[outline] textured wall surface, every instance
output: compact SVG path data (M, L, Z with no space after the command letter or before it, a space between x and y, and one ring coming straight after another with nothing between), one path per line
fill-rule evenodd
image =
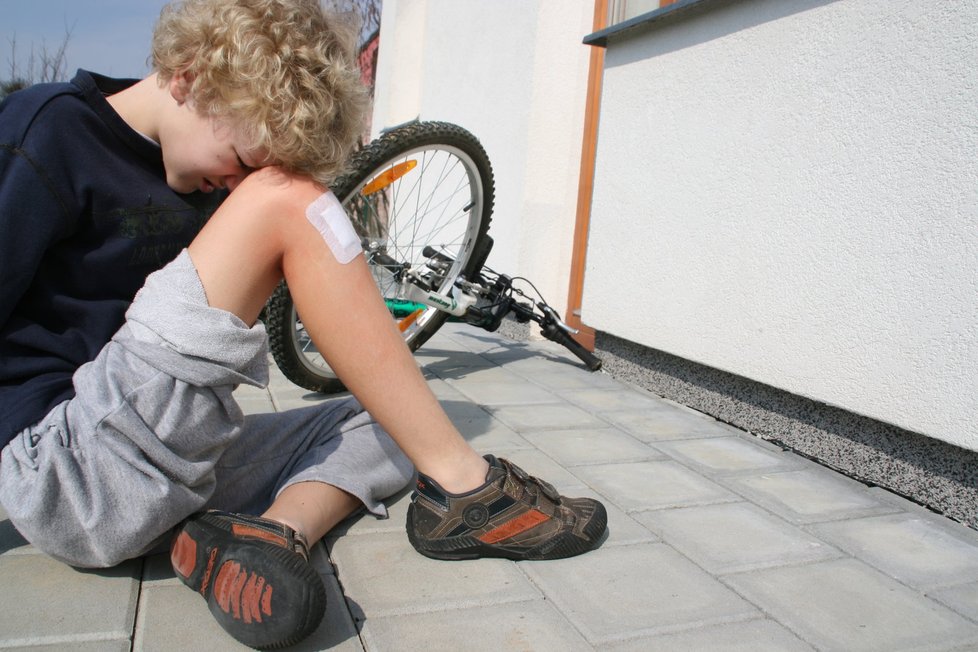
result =
M978 155L978 1L928 3L915 0L741 0L611 42L607 54L583 314L584 322L621 338L965 448L978 451Z
M478 0L384 0L377 86L373 123L375 129L417 118L455 122L479 137L493 164L496 181L496 206L491 232L496 244L488 264L507 274L527 276L538 286L551 304L563 311L566 302L578 186L589 51L580 41L592 29L593 3L589 0L502 0L489 3Z

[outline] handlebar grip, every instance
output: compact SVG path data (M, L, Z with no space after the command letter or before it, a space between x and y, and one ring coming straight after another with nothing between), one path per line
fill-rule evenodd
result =
M585 348L575 340L566 332L555 326L550 329L544 329L544 336L551 340L564 346L577 357L592 371L598 371L602 366L602 361L596 356Z

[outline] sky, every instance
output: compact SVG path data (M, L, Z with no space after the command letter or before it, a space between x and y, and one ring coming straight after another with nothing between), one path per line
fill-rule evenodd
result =
M11 79L11 55L22 71L27 67L32 44L36 53L44 49L53 54L65 39L66 30L70 30L67 51L67 77L71 79L76 69L83 68L113 77L141 78L148 74L150 69L146 62L150 54L149 46L155 22L166 0L0 0L0 80ZM331 0L343 8L372 2L365 0ZM12 41L16 41L16 51L12 47Z
M0 80L10 78L12 46L11 41L16 40L16 61L22 69L26 67L32 43L36 53L42 48L54 52L63 42L67 27L71 33L67 48L67 77L73 77L75 69L84 68L110 76L141 78L150 72L147 60L153 27L165 0L0 0Z

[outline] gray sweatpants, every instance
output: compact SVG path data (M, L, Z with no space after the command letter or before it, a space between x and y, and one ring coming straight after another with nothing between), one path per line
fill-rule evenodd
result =
M327 482L356 496L372 514L387 515L381 500L405 487L414 469L397 446L352 397L297 410L244 417L231 394L239 383L261 386L267 383L267 338L261 323L250 328L230 313L209 307L195 269L186 251L166 267L150 276L128 311L126 323L93 361L78 369L73 379L76 395L11 441L0 454L0 500L14 525L36 548L75 566L107 567L144 553L166 542L175 524L204 507L260 514L283 488L300 481Z

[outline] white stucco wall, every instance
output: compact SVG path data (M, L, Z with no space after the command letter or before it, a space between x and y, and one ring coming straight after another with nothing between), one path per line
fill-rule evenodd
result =
M588 0L384 0L373 123L375 130L416 118L449 121L465 127L479 138L493 163L496 185L496 207L490 232L496 243L488 264L499 271L532 279L553 306L565 310L577 196L589 50L580 40L590 31L594 5Z
M583 318L599 330L978 451L978 2L899 0L741 0L611 44L607 53Z

